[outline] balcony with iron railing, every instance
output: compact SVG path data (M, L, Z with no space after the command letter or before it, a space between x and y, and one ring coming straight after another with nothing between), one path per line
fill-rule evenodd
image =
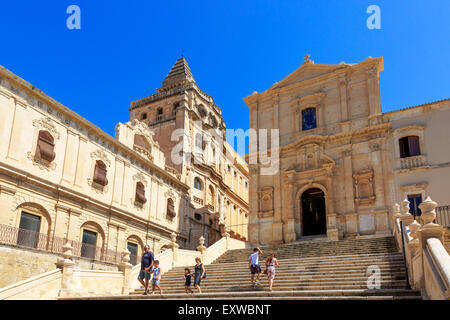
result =
M59 254L63 253L63 247L66 243L70 243L73 248L73 256L108 263L117 264L121 262L121 253L117 251L94 246L89 244L52 236L45 234L0 224L0 244L27 248Z

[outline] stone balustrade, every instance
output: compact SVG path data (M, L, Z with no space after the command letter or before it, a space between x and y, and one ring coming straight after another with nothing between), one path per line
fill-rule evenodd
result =
M396 203L393 208L395 225L394 230L394 236L398 245L404 252L406 259L409 283L414 290L421 290L424 299L441 300L448 300L450 297L450 257L444 246L444 237L445 229L440 225L434 222L436 218L436 207L439 205L429 197L419 205L422 212L421 218L422 226L409 212L409 202L406 198L402 203L401 207ZM402 240L402 234L405 243L403 247Z
M133 267L130 263L130 253L127 249L122 253L118 271L108 271L77 269L73 260L74 255L72 245L68 242L62 248L62 256L56 264L57 269L0 289L0 300L7 299L11 300L50 299L67 298L85 296L99 296L126 295L138 288L140 284L137 279L141 267L139 263ZM197 257L201 258L204 264L210 264L229 250L245 248L248 244L242 241L230 238L230 234L225 230L221 239L208 248L204 246L206 240L202 237L199 238L199 245L196 250L181 250L176 242L176 233L171 234L171 242L167 245L168 249L159 254L155 255L155 260L159 260L162 271L162 274L177 266L193 266Z
M422 167L424 164L424 157L421 155L417 156L415 156L403 158L400 159L401 169L409 169Z

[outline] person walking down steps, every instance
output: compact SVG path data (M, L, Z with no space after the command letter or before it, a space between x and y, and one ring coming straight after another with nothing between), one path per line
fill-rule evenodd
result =
M251 284L254 289L255 285L259 285L260 283L260 278L262 274L262 271L260 266L259 265L259 255L263 253L262 252L258 247L253 249L254 253L250 255L249 260L249 266L251 274ZM257 274L256 279L255 278L255 274L256 276Z
M196 261L194 279L194 285L195 287L198 291L198 293L202 293L200 286L201 280L205 278L206 278L206 271L202 263L201 264L201 259L197 257L195 260Z
M192 293L193 293L192 289L190 288L191 286L191 281L192 275L189 268L185 268L185 276L184 274L185 282L185 291L187 294Z

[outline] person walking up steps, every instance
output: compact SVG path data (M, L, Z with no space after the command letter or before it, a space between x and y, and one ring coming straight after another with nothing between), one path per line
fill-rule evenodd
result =
M254 248L254 253L250 255L249 260L249 266L251 274L251 280L252 286L254 289L255 285L260 285L260 278L262 274L261 267L260 269L259 262L259 255L263 253L262 252L259 248ZM255 274L257 274L256 279L255 278Z
M201 259L197 257L195 260L196 261L194 279L194 285L195 287L198 291L198 293L202 293L200 286L200 283L203 277L204 278L205 277L205 273L206 273L205 269L202 263L201 264Z
M275 277L275 266L278 266L278 261L277 261L275 253L273 253L267 258L266 262L268 282L269 284L269 291L272 291L273 282Z

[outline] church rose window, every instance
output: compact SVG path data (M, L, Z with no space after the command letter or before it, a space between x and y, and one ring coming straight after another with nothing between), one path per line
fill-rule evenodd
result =
M55 158L56 155L54 151L54 140L51 134L46 131L40 131L39 133L36 151L36 157L45 160L49 162L52 162Z
M316 109L314 108L307 108L302 111L302 129L303 131L307 130L314 129L317 127L316 120Z

